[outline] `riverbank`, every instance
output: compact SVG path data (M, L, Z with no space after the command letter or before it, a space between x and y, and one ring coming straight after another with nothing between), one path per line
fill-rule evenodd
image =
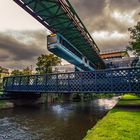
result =
M22 139L31 140L43 140L41 139L48 140L81 140L85 135L88 129L90 128L98 122L108 111L116 102L116 100L114 99L95 99L95 100L87 102L73 102L57 103L53 103L43 104L39 106L33 107L16 107L12 109L0 110L0 140L7 138L7 140L12 140L16 139L18 140ZM7 130L8 128L8 132L7 134Z
M0 100L0 109L4 109L13 108L14 107L13 103L12 103L8 101L6 101ZM0 91L0 97L3 93L3 91Z
M0 110L3 109L9 109L14 107L13 103L6 101L0 101Z
M140 101L140 97L139 97L132 95L127 95L129 94L125 95L122 98L114 108L101 120L97 123L95 127L88 131L86 136L83 140L123 140L140 140Z

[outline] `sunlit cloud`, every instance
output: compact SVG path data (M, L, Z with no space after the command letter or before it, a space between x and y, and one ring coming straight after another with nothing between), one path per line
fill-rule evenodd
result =
M114 18L120 22L125 23L131 24L129 25L135 24L135 19L134 21L133 17L136 11L134 11L136 10L132 11L128 13L124 12L126 13L122 13L118 11L114 11L111 15L112 18Z
M125 33L120 33L117 31L111 31L113 32L105 31L102 31L98 32L94 32L92 35L94 39L95 39L98 44L98 46L100 46L101 51L114 50L124 50L128 44L129 36L129 34Z
M107 31L102 31L98 32L95 32L91 35L98 40L100 39L101 40L108 40L117 39L115 40L120 39L128 37L128 34L119 33L118 31L109 32Z

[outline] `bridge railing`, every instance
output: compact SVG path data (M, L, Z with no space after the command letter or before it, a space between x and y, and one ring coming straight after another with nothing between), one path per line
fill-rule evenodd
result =
M52 93L58 92L62 93L67 92L67 93L74 92L91 92L116 93L133 92L137 93L140 92L140 68L124 68L122 69L115 69L101 70L90 72L78 72L68 73L50 74L40 75L20 76L13 76L4 78L3 86L5 91L8 92L25 92L29 93L32 92L36 93L40 92L45 93L50 92L48 93L54 92Z

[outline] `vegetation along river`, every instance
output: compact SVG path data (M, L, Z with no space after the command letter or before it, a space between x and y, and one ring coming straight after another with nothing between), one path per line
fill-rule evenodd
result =
M86 134L87 130L93 127L97 122L100 119L116 104L117 100L117 98L113 98L111 99L97 99L90 102L67 103L42 105L39 107L18 107L11 109L4 110L0 110L0 140L82 140L82 139Z

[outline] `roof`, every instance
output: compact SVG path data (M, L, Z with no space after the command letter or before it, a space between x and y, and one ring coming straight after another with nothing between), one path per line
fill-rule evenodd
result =
M129 53L128 55L127 51L113 51L115 52L110 52L106 53L108 52L100 54L101 58L104 59L116 58L129 57Z

